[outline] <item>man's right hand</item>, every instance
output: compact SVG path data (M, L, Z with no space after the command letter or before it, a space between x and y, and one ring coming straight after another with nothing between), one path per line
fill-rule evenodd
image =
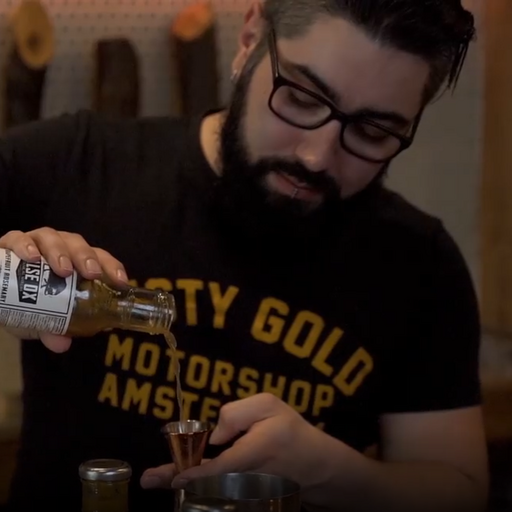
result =
M31 262L39 261L42 256L58 276L65 277L71 275L74 269L85 279L100 279L105 276L114 284L125 285L129 281L123 264L109 253L101 249L92 247L79 234L57 231L48 227L43 227L29 232L13 231L9 232L0 238L0 248L11 249L20 259ZM64 352L70 348L71 338L45 333L38 333L38 336L46 347L55 352Z

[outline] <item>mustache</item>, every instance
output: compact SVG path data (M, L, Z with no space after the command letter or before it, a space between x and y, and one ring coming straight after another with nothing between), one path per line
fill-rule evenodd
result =
M297 180L302 182L311 188L330 195L335 193L339 194L339 186L331 176L325 170L321 171L310 171L305 166L298 162L292 162L280 159L270 158L262 159L253 166L254 171L258 177L262 177L272 172L284 173Z

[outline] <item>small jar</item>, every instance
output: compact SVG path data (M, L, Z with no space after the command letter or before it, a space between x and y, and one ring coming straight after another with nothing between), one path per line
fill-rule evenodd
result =
M236 512L236 507L234 502L230 500L213 497L199 496L188 496L183 503L180 512Z
M79 474L82 484L82 512L128 512L128 488L132 472L130 465L124 461L113 459L96 459L82 463L79 468Z

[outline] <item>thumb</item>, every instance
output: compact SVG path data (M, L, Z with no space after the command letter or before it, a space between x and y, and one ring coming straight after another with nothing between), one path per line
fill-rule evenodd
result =
M68 337L59 336L50 334L41 334L40 338L43 344L50 350L56 353L61 353L66 352L70 348L72 340Z
M250 443L242 443L223 452L215 459L209 460L199 466L195 466L184 471L176 476L172 483L172 488L176 489L183 488L190 480L194 480L198 478L226 473L241 472L245 472L253 468L258 461L255 461L255 447ZM261 455L256 447L257 456Z
M148 469L142 474L140 481L141 488L149 489L172 489L172 482L178 473L175 464L171 463ZM203 459L202 464L209 462L210 459Z
M142 475L140 481L140 486L146 489L164 488L171 489L171 484L177 472L174 464L167 464L154 468L147 469Z
M68 337L45 333L40 333L34 330L19 328L4 328L4 330L14 337L20 340L41 340L44 346L53 352L58 353L66 352L70 348L72 340Z

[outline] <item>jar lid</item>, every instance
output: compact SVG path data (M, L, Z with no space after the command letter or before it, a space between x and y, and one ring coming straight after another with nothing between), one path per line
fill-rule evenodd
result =
M236 507L233 501L214 497L204 497L195 496L191 497L187 497L184 501L181 508L181 512L236 512Z
M85 480L102 481L109 482L126 480L130 478L133 473L129 464L121 460L113 459L94 459L81 464L79 468L79 477Z

